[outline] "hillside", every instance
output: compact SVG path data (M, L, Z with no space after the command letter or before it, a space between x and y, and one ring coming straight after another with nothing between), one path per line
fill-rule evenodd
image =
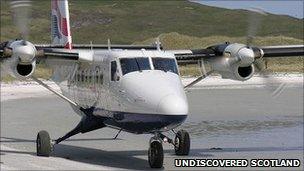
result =
M164 33L159 35L158 37L163 45L164 49L198 49L203 47L207 47L213 45L225 42L236 43L241 43L246 44L246 37L240 37L218 36L199 37L184 35L174 32L170 32L172 33ZM299 44L303 44L303 39L298 39L290 37L280 36L268 36L262 37L258 36L253 39L253 45L259 46L278 45L286 45ZM156 37L152 38L150 38L143 41L137 41L132 44L151 44L155 42L156 41Z
M143 41L152 37L156 37L163 33L176 32L180 34L196 37L223 36L232 37L241 37L246 35L248 22L248 11L242 10L232 10L206 6L200 4L187 1L105 1L91 0L89 1L70 1L70 9L72 33L74 43L89 43L91 40L94 43L105 43L108 37L113 43L126 44L130 44L137 41ZM301 39L303 38L303 20L286 16L272 15L270 14L263 19L262 26L258 33L258 36L283 36ZM37 43L50 43L50 1L45 0L43 1L33 1L31 29L30 41ZM16 38L17 32L12 23L8 3L10 1L1 1L1 34L0 41Z

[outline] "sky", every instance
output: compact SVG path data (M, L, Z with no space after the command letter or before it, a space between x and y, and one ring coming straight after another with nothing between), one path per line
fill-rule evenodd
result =
M233 9L243 9L258 8L263 10L269 13L278 14L282 14L292 16L298 18L303 18L303 7L304 1L302 0L236 0L232 1L228 0L193 0L193 2L197 2L206 5L219 7Z

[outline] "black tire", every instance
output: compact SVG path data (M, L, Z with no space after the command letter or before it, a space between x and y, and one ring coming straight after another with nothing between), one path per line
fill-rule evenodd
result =
M164 156L162 143L158 141L153 141L150 145L150 147L148 151L148 158L149 164L151 168L162 168L163 166L163 160Z
M46 157L50 156L50 154L52 150L51 140L49 135L48 132L43 130L44 131L40 131L37 135L36 144L37 156L46 156Z
M178 155L188 155L190 150L190 137L188 132L184 130L181 130L177 132L175 139L175 154Z

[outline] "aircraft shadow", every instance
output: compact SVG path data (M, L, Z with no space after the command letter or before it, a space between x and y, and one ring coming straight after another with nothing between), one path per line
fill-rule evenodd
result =
M55 146L55 150L52 156L65 158L70 160L98 165L123 169L140 170L145 170L150 169L147 159L147 150L137 150L115 151L109 151L98 149L89 148L63 144L59 144ZM233 152L249 152L270 151L268 152L277 151L288 151L292 150L298 151L303 150L303 147L280 148L272 147L249 147L245 148L225 148L221 150L217 149L218 150L204 149L192 149L189 156L177 156L174 154L174 150L164 150L165 158L194 158L192 157L204 158L213 157L214 153ZM144 156L146 158L137 158Z
M141 150L135 151L137 150L117 151L105 151L105 150L89 148L63 144L59 144L54 147L55 149L52 155L52 156L65 158L71 160L86 163L105 166L108 167L112 167L122 169L141 170L145 170L150 169L147 159L142 159L137 157L137 155L139 156L140 155L147 154L147 150Z
M0 139L1 137L0 143L14 143L29 142L36 142L36 140L31 140L16 138L9 137L5 137L1 136ZM81 139L70 139L64 140L69 142L78 141L98 141L113 140L111 141L116 140L124 140L120 138L113 139L115 138L83 138ZM2 139L6 139L7 140L2 140Z
M69 160L81 162L89 164L100 165L107 167L112 167L120 169L143 170L150 169L147 159L147 150L137 150L115 151L108 151L104 150L78 146L63 144L58 144L54 146L54 151L51 156L64 158ZM303 151L303 147L247 147L243 148L221 148L209 149L205 148L191 149L189 156L176 156L173 149L171 150L164 150L165 154L165 158L191 158L195 157L204 158L212 157L221 153L228 152L236 153L241 152L268 152L291 151ZM25 154L36 155L36 152L32 152L13 150L0 150L1 154L10 153L20 153ZM34 144L35 140L30 140L14 138L0 137L8 139L13 142L30 142ZM81 141L89 141L92 139L79 139ZM76 141L77 139L70 139ZM103 140L102 138L97 140ZM143 159L142 156L146 156ZM2 141L8 143L7 141Z

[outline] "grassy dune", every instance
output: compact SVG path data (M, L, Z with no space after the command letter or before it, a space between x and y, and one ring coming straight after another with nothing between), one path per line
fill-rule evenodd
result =
M181 34L196 37L223 36L232 37L240 37L246 35L247 33L251 12L244 10L233 10L207 6L185 0L173 1L140 1L132 0L126 1L74 0L69 2L71 22L71 30L74 43L88 43L91 41L94 43L106 43L109 37L112 43L121 44L130 44L136 41L143 41L152 37L155 37L163 33L177 32ZM267 36L277 36L282 35L299 39L303 39L303 20L282 15L277 15L269 14L263 17L257 35L262 37ZM38 43L50 43L50 0L33 1L32 12L32 19L30 25L30 35L29 40ZM11 19L11 13L8 0L1 0L1 32L0 41L15 39L18 33Z
M238 37L218 36L198 37L185 35L177 33L178 32L172 32L170 33L165 33L161 34L158 36L161 42L165 49L195 49L202 48L221 43L225 42L236 43L246 43L246 37ZM282 36L268 36L262 37L256 36L253 42L253 45L259 46L280 45L282 45L303 44L303 40L290 37ZM154 42L155 42L156 38L149 38L149 39L142 41L138 41L133 44L150 44Z

